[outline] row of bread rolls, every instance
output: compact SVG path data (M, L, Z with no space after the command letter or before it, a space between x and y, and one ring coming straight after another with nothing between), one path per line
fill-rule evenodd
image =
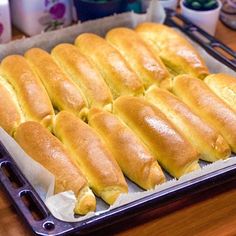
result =
M153 84L159 85L162 82L169 81L171 77L168 71L160 59L161 54L155 53L154 47L148 46L141 40L145 39L142 33L146 29L145 26L151 28L150 32L157 37L159 33L159 28L163 28L162 31L172 35L176 35L167 27L157 24L146 23L137 27L138 34L129 29L123 28L114 29L109 32L106 37L107 41L99 36L92 34L83 34L78 37L75 42L75 46L68 44L63 44L59 45L53 49L51 55L43 50L35 48L31 49L25 53L25 57L19 56L10 56L4 59L1 64L0 72L3 77L13 88L18 97L19 105L26 119L38 121L48 120L53 113L52 105L57 111L64 110L70 111L80 117L84 117L89 107L105 107L111 111L112 100L122 95L143 95L144 89ZM177 52L177 63L183 65L186 69L185 73L192 68L201 76L200 72L204 69L206 74L207 69L199 56L187 41L183 39L177 34L175 42L179 42L175 52L184 51L180 56ZM49 96L51 100L52 106L49 100Z
M93 192L109 204L113 204L119 195L129 191L122 172L129 178L144 189L150 189L165 181L165 177L158 163L173 176L178 178L184 174L200 168L198 159L213 161L227 158L230 154L230 148L235 151L233 123L236 115L228 105L232 104L233 94L227 104L215 95L205 84L213 75L207 76L204 82L193 77L204 78L209 72L198 54L188 42L168 27L151 23L145 23L137 27L136 32L125 28L112 29L106 36L106 40L94 34L82 34L75 40L75 46L68 44L61 44L54 48L50 54L40 49L30 49L24 56L11 56L4 59L0 67L0 89L3 89L4 98L0 102L4 112L0 111L0 123L17 141L30 156L50 170L56 177L55 193L71 189L78 195L75 213L84 214L95 209L95 197L88 187L92 188ZM224 84L214 84L215 79L211 84L212 88L217 87L216 91L221 91ZM227 93L223 93L222 99L228 99ZM174 76L185 72L191 75ZM52 134L42 126L49 127ZM168 88L174 95L162 88ZM86 117L88 124L81 120ZM58 113L55 117L54 108ZM215 106L211 108L212 101ZM216 93L221 97L221 92ZM210 101L205 97L211 97ZM4 104L10 105L4 108ZM223 113L227 112L227 118Z
M56 180L55 187L55 193L61 192L69 190L73 190L77 197L75 212L79 214L85 214L90 211L95 210L95 200L94 196L88 187L90 187L96 195L100 197L108 204L113 204L120 194L128 192L128 187L123 175L122 171L133 181L141 187L145 189L153 189L156 185L165 181L165 177L155 158L129 128L124 124L113 114L100 108L92 108L89 113L91 126L96 128L91 128L90 126L70 112L64 111L58 113L53 119L52 134L38 122L30 121L22 123L16 130L14 137L19 144L31 157L44 166L55 175ZM108 128L110 131L109 139L102 139L100 135ZM99 119L96 117L103 117Z

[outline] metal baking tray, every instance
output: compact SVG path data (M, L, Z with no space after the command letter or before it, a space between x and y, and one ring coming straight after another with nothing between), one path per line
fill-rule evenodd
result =
M221 169L204 175L174 186L137 200L122 206L105 212L80 222L70 223L59 220L53 216L39 196L21 172L12 158L1 142L0 145L0 183L15 207L21 217L27 224L34 234L39 235L66 235L75 233L80 235L90 233L97 230L128 219L136 215L147 212L152 209L157 209L162 208L180 198L183 198L189 194L199 193L205 190L236 180L236 164ZM228 47L196 26L180 15L168 9L165 24L179 29L200 45L210 54L215 58L227 66L236 71L236 53Z

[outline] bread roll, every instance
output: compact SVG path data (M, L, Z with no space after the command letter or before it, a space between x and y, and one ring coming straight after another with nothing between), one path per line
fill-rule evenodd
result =
M26 120L38 121L39 122L46 123L51 121L51 116L55 114L51 103L47 93L45 89L40 81L33 72L24 57L17 55L13 55L5 58L2 62L0 68L0 73L4 79L6 79L12 86L16 94L20 106L22 110Z
M204 82L200 80L189 75L176 76L173 82L173 92L184 102L199 116L207 122L213 127L217 129L228 143L233 151L236 152L236 113L224 102L213 93L207 86Z
M88 117L89 121L89 125L96 130L105 142L110 151L113 155L124 173L125 173L127 177L140 186L145 189L153 189L156 185L165 181L165 177L160 167L155 159L152 155L147 149L144 145L126 125L119 119L114 115L106 111L101 110L103 109L93 108L95 109L90 110Z
M137 98L130 96L123 96L116 100L113 105L114 113L120 117L139 137L144 142L155 157L162 166L164 168L173 176L178 178L187 173L200 168L198 162L198 154L196 151L183 135L178 132L174 126L170 123L166 117L159 109L148 102L143 98Z
M146 98L161 110L175 126L178 131L182 133L196 149L201 155L200 158L206 161L212 162L221 159L225 159L230 156L231 151L229 146L222 136L212 127L210 126L194 113L192 111L189 107L178 98L169 92L165 90L158 88L151 88L146 94Z
M25 56L30 64L31 68L33 69L44 85L49 95L54 107L58 110L66 110L72 112L78 116L83 117L86 112L86 108L87 104L85 99L84 99L78 86L71 80L66 76L54 61L52 57L45 51L41 49L37 48L33 48L26 52Z
M95 197L89 187L86 179L77 166L73 162L69 154L60 141L54 136L46 129L38 123L32 121L30 122L26 122L20 125L16 131L15 135L15 139L28 155L38 162L51 172L55 177L55 193L58 193L71 190L74 192L77 197L77 200L75 208L75 213L80 214L86 214L90 211L94 211L96 204Z
M78 48L70 44L60 44L53 49L51 54L54 59L58 64L65 74L75 82L80 88L85 95L88 101L90 107L102 107L107 106L111 111L112 95L109 88L98 71L88 61L84 56L80 53Z
M85 33L76 38L75 44L79 48L80 52L86 56L92 64L96 66L110 88L114 98L116 98L119 96L128 94L137 96L143 94L144 89L142 83L139 79L135 73L128 65L124 59L118 51L114 48L104 39L94 34L89 33Z
M236 112L236 77L230 76L232 75L225 74L219 73L221 74L212 74L208 76L204 79L204 81L211 90L223 100Z
M163 61L166 66L170 68L173 73L178 74L190 74L199 78L203 78L210 73L209 72L204 62L198 53L190 43L179 33L175 30L169 27L162 24L152 23L143 23L137 26L136 31L142 38L152 49Z
M76 117L72 114L65 111L58 113L54 121L54 132L57 137L67 146L70 153L74 160L80 167L83 172L86 176L88 180L90 186L96 194L109 204L113 204L118 197L122 193L127 193L128 189L127 184L121 171L118 165L109 151L98 135L95 131L84 122Z
M21 110L17 100L16 95L13 89L10 84L8 84L1 76L0 79L0 125L8 134L12 136L17 127L20 123L24 122L24 116Z
M130 29L126 28L116 28L109 31L106 36L106 40L120 52L130 66L137 74L140 79L144 84L146 88L153 84L159 85L162 80L166 79L170 76L168 71L161 60L158 56L153 54L142 40L140 36L134 31Z

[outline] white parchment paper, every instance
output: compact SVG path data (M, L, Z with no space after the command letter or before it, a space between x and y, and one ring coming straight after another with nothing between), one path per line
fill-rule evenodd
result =
M148 191L144 191L128 180L127 180L129 187L129 194L121 195L114 205L110 207L105 204L101 199L97 198L97 208L95 213L90 213L85 216L77 218L74 217L73 211L76 199L72 191L65 192L53 196L54 182L54 176L39 164L26 155L22 149L19 146L4 130L0 129L0 140L5 146L12 156L21 170L42 198L54 216L62 220L71 222L84 220L94 216L128 203L156 192L158 192L184 182L191 181L195 178L231 165L236 163L236 157L232 157L228 160L215 162L215 163L206 165L202 164L203 168L184 176L178 180L172 179L167 175L168 182L158 186L154 190ZM147 21L151 21L163 23L165 16L164 12L158 1L155 0L151 2L150 10L145 14L140 15L133 13L125 13L101 19L94 21L90 21L57 31L46 33L30 38L15 41L4 45L0 45L0 59L3 59L5 56L13 54L24 54L25 51L33 47L39 47L49 51L55 46L60 43L73 43L76 37L80 34L86 32L92 32L104 36L107 31L115 27L122 26L133 28L139 23ZM199 46L194 43L199 52L206 62L209 68L212 73L223 72L236 76L235 72L234 72L216 60L208 54Z

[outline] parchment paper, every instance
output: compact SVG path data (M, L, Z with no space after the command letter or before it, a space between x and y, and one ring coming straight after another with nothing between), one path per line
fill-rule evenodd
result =
M42 198L54 216L62 220L71 222L83 220L110 210L140 198L144 197L153 193L158 192L184 182L189 181L195 178L236 163L236 157L232 157L228 160L215 162L215 163L206 165L205 163L201 162L202 169L191 173L184 176L178 180L172 179L168 174L167 176L168 182L158 186L154 190L148 191L144 191L127 179L129 187L129 194L121 195L114 205L109 208L101 199L97 198L97 208L95 213L90 213L83 217L75 218L73 212L76 199L72 191L65 192L53 196L54 182L54 176L39 164L34 161L24 153L24 152L19 146L4 130L0 129L0 140L5 146L12 156L21 170ZM153 0L147 14L140 15L133 13L125 13L94 21L90 21L57 31L46 33L30 38L15 41L5 45L0 45L0 59L2 59L6 56L12 54L23 54L28 49L34 47L39 47L49 51L58 44L65 42L72 43L78 35L84 32L92 32L104 36L109 29L119 26L123 26L133 28L139 23L146 21L153 21L163 23L165 16L164 12L158 1ZM223 72L236 76L235 72L225 66L217 61L203 50L202 48L194 43L212 73Z
M10 154L13 158L19 168L31 184L36 190L39 194L42 199L45 199L53 195L54 188L54 184L55 180L54 176L41 165L28 156L12 137L7 134L1 127L0 130L0 140Z

